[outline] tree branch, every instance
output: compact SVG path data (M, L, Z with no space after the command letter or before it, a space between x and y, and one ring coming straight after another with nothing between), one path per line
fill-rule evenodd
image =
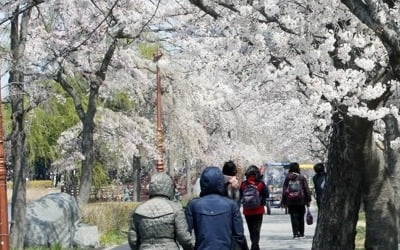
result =
M103 82L105 79L107 69L110 64L114 53L116 48L117 40L116 38L115 38L109 47L104 57L101 65L98 71L95 72L96 76L100 77L100 78ZM122 32L122 31L123 30L119 31Z
M81 121L84 121L85 116L85 112L80 98L79 95L68 82L64 79L63 75L63 71L61 65L60 68L58 72L57 73L56 77L54 77L54 80L59 83L64 90L72 97L76 111Z
M217 19L222 16L220 16L214 9L210 8L212 7L205 6L202 0L189 0L192 4L196 6L200 9L207 14L211 16L215 19Z
M361 0L341 0L342 3L346 5L351 12L362 22L375 32L390 52L394 53L396 57L400 57L400 40L399 36L400 32L399 30L394 28L396 26L390 25L392 26L381 24L377 18L378 14L377 11L383 6L378 6L380 1L373 1L369 0L365 1ZM392 23L395 21L390 19L388 23Z
M77 45L69 49L66 49L58 56L63 57L71 52L76 51L78 48L87 43L87 42L92 36L95 32L107 19L109 17L112 15L112 12L115 7L119 1L120 0L116 0L108 12L103 19L88 35L84 40Z
M239 10L235 8L235 5L231 4L229 4L222 2L217 3L221 6L222 6L229 9L230 10L234 12L240 13L239 12Z
M34 7L37 6L42 3L46 1L44 0L34 0L32 1L22 8L19 9L17 13L13 13L13 14L4 18L0 20L0 25L4 24L5 22L9 21L13 18L14 14L20 15L21 14L28 10L30 10Z

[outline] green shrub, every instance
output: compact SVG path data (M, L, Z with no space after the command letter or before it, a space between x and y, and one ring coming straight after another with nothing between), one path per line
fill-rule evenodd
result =
M112 245L121 244L127 241L127 233L128 233L130 217L133 211L139 203L133 202L106 202L102 203L90 203L86 205L82 208L82 212L83 222L90 225L97 225L100 235L100 242L101 246L108 246Z
M50 188L54 187L53 184L54 183L50 180L35 180L31 181L27 181L27 188ZM9 181L8 183L7 181L7 188L12 189L13 185L13 182Z
M57 245L53 245L49 247L41 246L25 248L23 249L27 250L71 250L71 248L64 248L59 244L55 244ZM74 248L74 250L82 250L84 249L78 248ZM17 250L13 248L12 248L12 250Z
M159 46L157 44L145 43L140 43L138 47L140 53L143 58L150 60L153 58L153 54L159 50Z
M107 99L104 105L105 107L110 109L114 111L115 112L125 111L129 111L132 110L133 106L133 102L130 99L127 93L122 91L120 92L114 93L111 98Z
M102 234L101 233L100 241L100 245L103 246L108 246L118 244L120 244L127 241L128 235L127 237L127 232L125 232L117 230L110 230L112 231L107 231Z
M94 165L92 180L92 185L96 188L100 188L101 186L108 185L109 183L109 177L105 169L105 166L99 162L97 160Z

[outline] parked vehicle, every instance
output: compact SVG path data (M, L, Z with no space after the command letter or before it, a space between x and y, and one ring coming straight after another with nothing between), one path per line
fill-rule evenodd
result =
M270 215L272 208L281 208L281 202L282 188L285 177L287 173L287 168L285 168L286 165L289 166L289 163L265 163L264 181L267 185L269 189L270 195L269 199L267 199L267 205L266 203L267 210L267 214Z

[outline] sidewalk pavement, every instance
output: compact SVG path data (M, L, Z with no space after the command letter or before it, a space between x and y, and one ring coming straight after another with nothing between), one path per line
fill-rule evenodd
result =
M285 250L289 249L296 250L310 250L312 245L312 241L316 224L317 215L317 211L314 209L310 210L314 218L314 222L313 225L305 225L305 237L293 239L292 235L290 219L289 215L284 213L284 210L272 208L271 215L264 215L263 219L263 223L261 229L260 242L260 246L261 250ZM118 246L103 248L103 250L130 250L128 243L125 244ZM243 216L245 234L250 248L250 238L248 232L247 225Z

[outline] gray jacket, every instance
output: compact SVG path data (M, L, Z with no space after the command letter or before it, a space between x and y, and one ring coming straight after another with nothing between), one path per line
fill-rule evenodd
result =
M150 183L149 190L150 199L137 207L132 216L128 238L131 249L150 250L179 250L178 242L185 250L193 249L193 246L184 213L180 204L172 201L174 193L174 186L171 178L166 173L157 173L152 176Z

